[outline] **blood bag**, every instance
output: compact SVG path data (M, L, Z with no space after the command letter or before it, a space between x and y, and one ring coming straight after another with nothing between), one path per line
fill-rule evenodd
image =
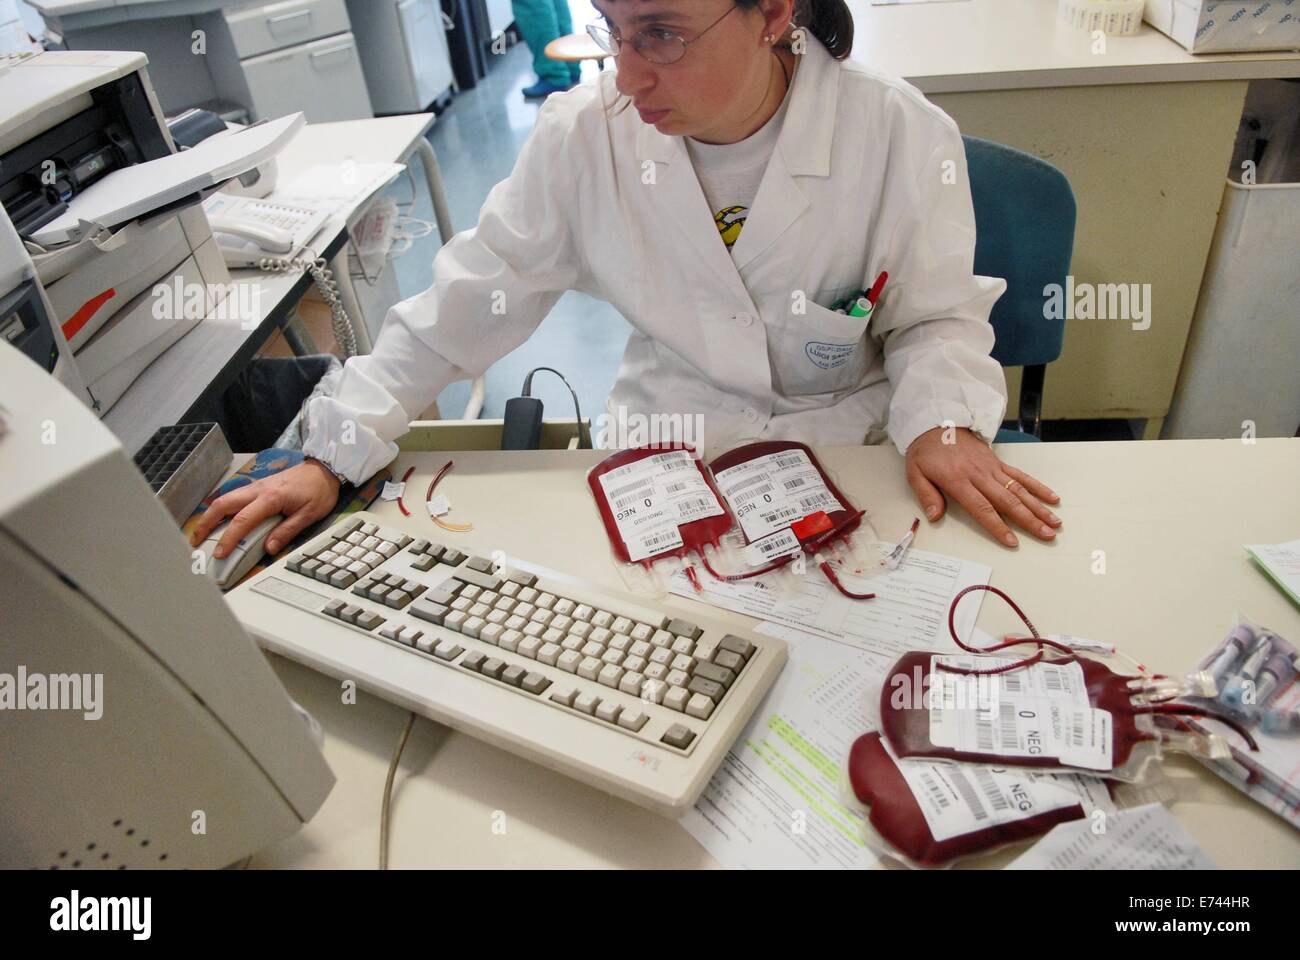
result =
M733 520L704 467L691 448L677 443L618 451L589 471L588 481L625 582L636 592L659 594L666 592L667 577L683 568L698 590L700 587L691 558L701 556L705 546L717 547L720 539L732 526Z
M948 866L958 859L986 854L1006 845L1040 836L1059 823L1115 812L1113 785L1097 777L1079 774L1040 772L1021 768L897 758L877 731L860 736L851 747L847 765L844 801L863 815L864 838L874 850L915 867L930 868Z
M916 651L905 654L890 670L880 696L880 727L896 755L906 758L919 757L1012 765L1047 770L1077 770L1126 781L1140 780L1148 764L1160 758L1163 749L1174 749L1216 759L1230 755L1229 745L1224 736L1191 734L1175 721L1176 716L1213 717L1233 728L1253 747L1253 739L1233 721L1193 705L1168 702L1163 678L1134 677L1115 673L1102 663L1083 658L1025 663L1002 657L951 657Z
M806 554L840 592L854 599L871 599L875 594L848 591L838 574L847 573L859 576L880 570L879 560L872 564L868 551L852 536L861 527L865 511L857 510L821 466L810 447L794 441L759 441L731 450L709 464L717 489L739 523L742 546L738 552L713 545L704 555L706 570L719 581L740 581L785 568Z

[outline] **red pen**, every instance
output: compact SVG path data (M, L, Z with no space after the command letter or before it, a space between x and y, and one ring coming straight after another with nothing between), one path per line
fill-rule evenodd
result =
M866 292L865 296L857 300L850 308L849 315L855 317L870 317L873 312L878 299L888 279L888 272L882 272L877 279L870 290Z
M867 294L868 301L874 306L877 302L880 295L887 281L889 276L887 272L882 271L870 290Z

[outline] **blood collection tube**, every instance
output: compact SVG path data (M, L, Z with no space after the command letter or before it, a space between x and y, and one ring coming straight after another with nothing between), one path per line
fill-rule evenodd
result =
M1265 633L1260 639L1239 670L1223 688L1220 699L1228 708L1237 709L1252 705L1246 703L1247 691L1255 686L1256 677L1268 659L1273 650L1275 638ZM1254 697L1255 702L1258 703L1258 697Z
M1219 689L1223 689L1224 682L1230 669L1247 649L1254 644L1256 638L1253 631L1247 625L1241 624L1233 628L1226 641L1223 650L1207 669L1214 679Z

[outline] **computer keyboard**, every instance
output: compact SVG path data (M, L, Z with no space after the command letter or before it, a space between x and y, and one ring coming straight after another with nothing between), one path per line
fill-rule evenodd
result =
M415 711L644 806L677 817L692 805L778 674L787 656L781 640L739 632L714 616L680 615L499 552L457 534L454 546L421 538L363 512L344 520L226 595L245 628L265 647Z

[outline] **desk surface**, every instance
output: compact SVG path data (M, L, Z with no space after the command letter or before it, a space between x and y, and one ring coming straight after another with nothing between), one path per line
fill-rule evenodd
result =
M302 274L266 274L253 270L231 271L231 282L258 286L256 318L222 320L209 318L201 322L152 363L102 419L132 454L142 446L159 426L176 424L219 376L237 361L252 340L260 345L269 335L268 327L285 302L294 303L312 282ZM412 114L393 117L307 125L278 156L278 184L287 184L313 166L354 160L358 163L393 162L406 158L434 121L433 114ZM311 246L329 257L338 248L347 226L347 217L339 216L327 222Z
M1300 76L1300 54L1283 52L1190 55L1182 46L1145 22L1135 37L1108 37L1105 54L1093 54L1091 34L1058 24L1056 0L968 0L872 7L870 0L849 0L856 21L853 59L876 66L909 80L927 94L1010 89Z
M993 565L993 582L1010 592L1042 629L1116 641L1154 669L1182 674L1227 633L1238 611L1292 639L1300 637L1300 612L1250 563L1241 545L1285 541L1300 535L1300 504L1294 490L1300 471L1300 440L1262 440L1250 445L1231 440L1011 445L999 448L1004 458L1050 482L1062 496L1063 535L1052 546L1024 541L1017 551L1006 551L985 538L962 513L920 530L917 546ZM413 729L394 788L389 863L401 867L694 867L717 865L678 824L423 719ZM619 581L583 476L601 455L599 452L403 454L396 466L430 474L453 455L456 465L440 487L476 527L475 535L510 552L617 589ZM327 733L325 753L339 781L321 811L301 832L253 858L256 867L375 867L379 808L389 759L405 722L405 711L363 693L355 705L342 705L337 682L289 661L272 659L290 694L315 714ZM1196 765L1182 757L1164 764L1180 798L1171 809L1218 865L1225 867L1300 867L1300 833ZM905 530L917 510L893 447L823 449L820 458L858 505L870 508L880 533ZM1011 616L990 602L979 623L995 633L1013 627ZM378 504L387 521L427 535L428 525L401 517L394 504ZM668 603L690 615L696 602L673 597ZM1106 574L1092 573L1097 550L1105 551ZM505 812L505 834L492 831L496 810Z

